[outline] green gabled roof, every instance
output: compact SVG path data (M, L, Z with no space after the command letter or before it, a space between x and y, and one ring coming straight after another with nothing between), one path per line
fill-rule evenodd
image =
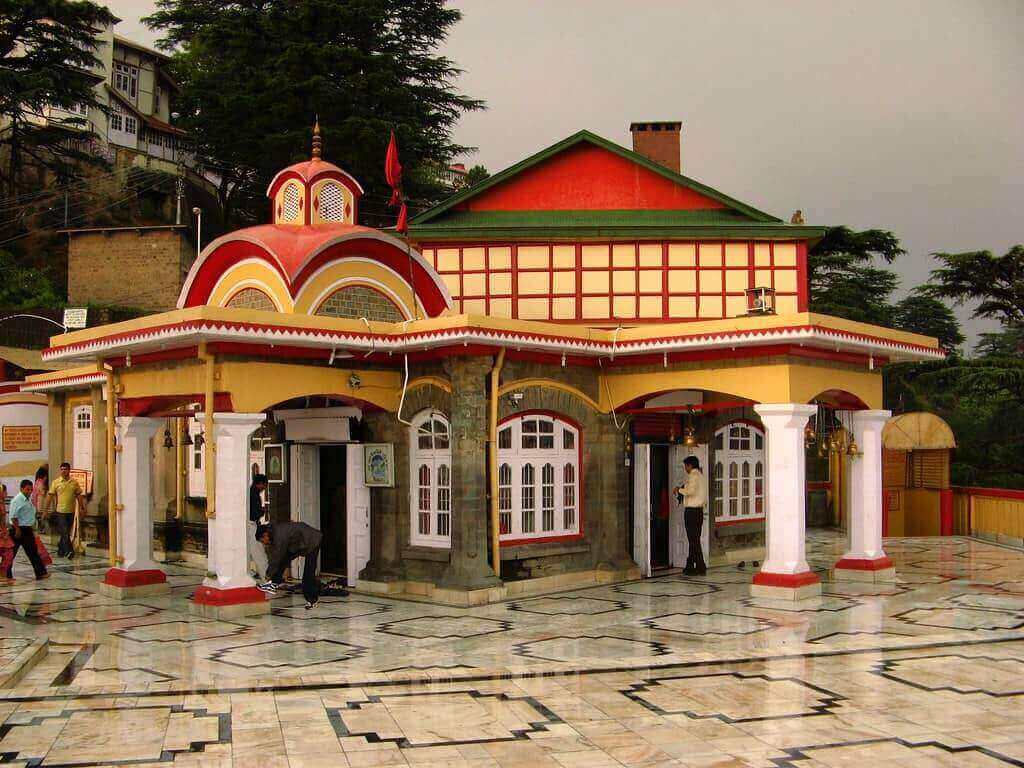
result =
M417 228L434 220L463 202L480 194L504 182L518 174L577 144L586 142L604 149L641 166L669 180L693 190L728 207L734 213L739 213L748 222L783 224L781 220L722 193L695 180L670 170L639 154L586 130L582 130L566 138L492 176L480 183L453 195L410 220L410 228ZM634 216L648 211L628 211ZM592 211L602 215L612 212L604 211ZM694 211L694 213L708 213L711 211Z

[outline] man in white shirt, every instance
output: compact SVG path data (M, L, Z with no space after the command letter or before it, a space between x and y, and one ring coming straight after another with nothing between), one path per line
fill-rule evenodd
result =
M699 460L691 455L684 460L684 467L687 473L686 485L675 490L676 497L684 507L684 521L688 545L687 561L683 572L687 575L706 575L706 566L703 555L701 538L704 514L703 509L707 500L706 480L700 470Z

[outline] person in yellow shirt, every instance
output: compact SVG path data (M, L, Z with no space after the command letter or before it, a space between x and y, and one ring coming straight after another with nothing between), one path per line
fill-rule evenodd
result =
M60 476L51 484L48 494L56 508L58 529L60 536L58 547L58 555L73 558L75 554L74 547L70 536L76 510L84 511L84 494L78 482L70 476L71 465L67 462L63 462L60 466Z

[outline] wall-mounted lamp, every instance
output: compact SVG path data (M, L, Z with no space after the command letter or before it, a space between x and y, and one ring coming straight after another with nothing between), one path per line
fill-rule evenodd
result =
M507 398L511 408L518 408L520 404L524 397L524 392L510 392L507 396Z
M170 449L174 447L174 443L169 428L165 428L163 439L163 447L166 449Z
M355 373L350 375L348 382L350 389L356 389L360 388L362 383L360 377Z

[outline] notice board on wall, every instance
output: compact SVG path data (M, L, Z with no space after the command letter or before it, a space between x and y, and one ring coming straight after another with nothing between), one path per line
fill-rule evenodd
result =
M7 452L37 452L42 450L42 425L4 425L0 430L0 450Z

